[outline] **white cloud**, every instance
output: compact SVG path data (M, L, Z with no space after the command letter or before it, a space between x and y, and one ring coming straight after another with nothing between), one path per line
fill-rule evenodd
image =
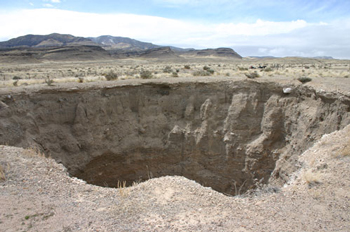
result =
M307 25L306 21L302 20L298 20L289 22L275 22L265 21L258 19L255 23L251 24L245 23L232 24L234 23L224 24L219 24L216 28L216 33L224 33L230 35L265 35L278 34L287 33L300 28L306 27Z
M46 2L57 3L61 3L61 0L43 0L41 1Z
M46 7L50 8L55 7L51 4L43 4L44 7Z
M8 23L2 25L0 32L0 40L5 40L27 34L49 34L53 32L71 34L77 36L97 36L104 35L123 36L163 45L171 45L183 47L205 48L210 47L230 47L234 48L254 46L250 51L260 55L274 55L278 56L295 55L304 53L328 55L330 51L335 51L338 56L346 56L350 58L350 34L346 32L350 30L350 20L314 24L301 20L285 22L275 22L259 20L253 23L244 23L208 24L184 21L151 16L127 14L103 14L85 13L54 9L35 9L11 12L5 11L0 11L0 20ZM242 54L246 56L255 54Z

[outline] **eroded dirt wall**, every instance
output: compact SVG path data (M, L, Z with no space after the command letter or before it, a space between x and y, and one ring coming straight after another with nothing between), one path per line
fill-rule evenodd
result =
M3 95L0 107L0 144L28 147L38 147L66 166L70 173L84 179L90 183L108 186L116 186L118 180L132 182L165 175L181 175L222 192L234 195L242 185L242 191L253 188L256 181L264 178L263 182L281 185L289 179L288 175L299 168L295 158L324 134L342 128L350 122L349 106L350 102L348 97L322 92L317 92L304 86L294 87L291 94L284 94L280 85L272 83L261 83L250 81L225 81L209 83L159 83L155 82L133 85L108 87L99 89L71 90L43 90L38 92L9 95Z

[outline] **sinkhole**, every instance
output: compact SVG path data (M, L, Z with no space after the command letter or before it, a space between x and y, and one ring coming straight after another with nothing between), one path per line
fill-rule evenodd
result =
M127 186L153 178L170 175L183 176L225 194L234 195L256 188L257 183L281 186L289 180L289 176L300 167L298 156L324 135L344 127L350 123L349 107L350 103L349 97L333 93L319 92L307 86L288 86L293 90L287 94L282 91L285 86L276 83L248 81L202 81L170 82L155 81L126 85L119 83L113 86L80 90L56 89L34 92L19 93L11 99L1 100L8 107L0 109L0 143L26 147L36 146L65 166L70 174L92 184L107 187L116 187L125 181Z

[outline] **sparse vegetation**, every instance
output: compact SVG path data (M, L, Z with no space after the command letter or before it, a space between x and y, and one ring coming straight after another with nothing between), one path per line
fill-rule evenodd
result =
M259 77L259 75L256 71L252 73L245 73L245 75L247 78L254 79Z
M203 70L201 70L193 72L193 76L208 76L212 75L208 72Z
M311 187L317 184L320 184L321 182L321 174L318 172L314 172L310 169L306 171L302 174L302 178L309 186L310 187Z
M308 77L302 77L298 78L298 82L299 80L302 84L312 81L312 79Z
M152 72L147 70L142 70L140 74L140 77L143 79L149 79L153 78Z
M179 77L178 73L177 72L173 72L172 75L172 77Z
M48 86L52 86L54 82L52 79L48 78L47 79L46 77L45 82Z
M248 69L249 68L242 67L238 67L239 71L247 71Z
M184 69L191 69L190 65L184 65Z
M120 196L123 197L127 197L129 195L130 191L131 190L127 188L126 185L126 181L120 181L118 180L117 184L117 188L119 191Z
M207 71L211 69L207 66L205 66L204 65L203 70Z
M78 83L83 83L84 82L84 78L83 77L79 77L78 79Z
M350 139L347 144L340 149L338 155L339 153L338 157L345 157L350 156Z
M173 72L171 67L170 66L166 66L163 70L164 73L172 73Z
M116 74L115 72L111 70L106 74L104 75L107 81L117 80L118 78L117 72Z
M2 181L6 180L5 170L4 169L2 165L0 163L0 181Z

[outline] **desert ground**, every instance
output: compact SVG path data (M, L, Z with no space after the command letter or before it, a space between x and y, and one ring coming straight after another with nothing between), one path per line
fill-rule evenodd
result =
M327 60L300 58L258 59L246 58L242 60L206 59L180 62L134 59L107 61L51 62L24 64L0 64L0 116L1 120L0 173L0 231L257 231L350 231L350 109L350 60ZM265 167L272 179L251 181L251 186L244 182L232 189L233 193L215 191L211 187L180 175L150 175L149 169L147 181L136 181L128 187L122 179L110 187L94 185L71 174L71 167L65 167L75 152L80 152L86 148L57 148L58 140L44 139L50 115L36 116L28 102L46 107L50 104L49 98L61 101L60 96L78 96L82 102L73 113L75 126L87 125L79 115L88 117L90 108L84 102L98 95L78 95L101 90L107 99L118 99L112 94L126 94L122 90L144 87L164 90L165 83L171 91L183 90L189 85L194 94L182 95L188 99L195 98L197 93L203 93L200 104L192 109L202 122L188 128L176 112L161 113L176 118L176 125L163 133L168 136L161 141L143 138L159 125L137 131L132 136L136 143L121 142L110 147L116 151L126 144L130 147L148 142L159 147L177 140L180 135L193 136L199 153L204 145L214 141L225 141L226 149L237 149L239 154L249 154L246 164L252 161L251 175L260 176L259 168ZM252 132L254 137L236 146L232 138L238 133L246 134L235 124L226 122L233 118L248 117L257 112L261 115L257 132ZM218 105L221 100L219 93L222 86L245 88L237 94L233 90L233 95L224 108ZM28 141L34 132L23 129L24 125L30 125L36 130L39 147L31 146ZM222 128L211 121L216 116L209 112L218 112L227 126ZM281 141L278 128L282 125L292 129ZM271 169L264 166L266 161L266 155L276 162ZM71 136L76 129L74 125L61 134ZM95 128L95 134L109 134L108 130ZM34 118L35 126L22 122L28 118ZM273 121L282 111L284 116L277 124ZM59 160L58 154L69 153L66 160ZM217 92L210 94L210 85L216 86ZM227 134L215 138L218 129ZM93 151L108 146L102 142ZM244 94L257 87L258 93ZM163 100L168 96L169 92L161 92ZM129 134L134 133L134 129L122 129ZM263 161L261 166L255 164L254 159ZM302 77L309 78L309 82L301 83ZM275 145L268 142L269 138L276 139ZM188 170L187 176L199 177ZM176 110L178 100L171 100ZM144 115L155 117L152 113L144 111ZM169 147L175 150L187 149L183 147ZM188 104L184 115L191 113ZM81 136L89 134L80 128ZM302 112L299 118L293 114L298 111ZM239 105L244 101L249 101L244 107ZM98 108L102 101L90 107ZM105 136L113 142L113 135ZM273 150L281 156L272 156ZM18 124L23 133L16 131ZM160 112L160 108L151 108L156 112ZM199 89L205 84L209 89ZM287 87L294 91L289 95ZM289 119L292 125L284 125ZM277 167L285 171L278 173ZM137 112L141 115L141 105ZM203 175L211 176L202 170Z

